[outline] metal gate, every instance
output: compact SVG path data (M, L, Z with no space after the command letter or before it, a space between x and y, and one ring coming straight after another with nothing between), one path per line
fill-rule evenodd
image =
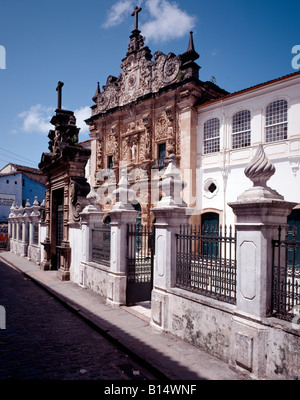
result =
M300 312L300 242L297 238L297 231L295 226L292 231L286 230L285 234L281 227L279 227L278 232L278 239L272 241L273 249L273 260L272 264L273 280L272 303L272 312L275 317L291 321L295 316L299 316Z
M128 305L151 300L151 293L153 286L153 278L154 248L155 238L154 227L143 226L139 225L128 225L127 238L127 284L126 299Z

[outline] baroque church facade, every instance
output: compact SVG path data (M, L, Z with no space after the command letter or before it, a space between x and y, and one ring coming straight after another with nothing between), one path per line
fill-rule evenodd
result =
M288 199L300 205L300 196L296 189L299 185L300 133L300 100L299 96L300 76L298 72L234 93L229 93L212 82L204 82L199 79L200 66L196 62L200 56L195 50L192 31L186 52L179 55L171 53L167 55L157 50L153 57L138 27L138 13L142 10L135 7L135 28L132 32L126 56L122 59L120 77L109 76L101 91L98 83L91 110L92 116L86 121L90 129L90 146L91 152L89 182L98 193L99 203L104 211L109 211L116 200L113 193L120 178L121 169L126 169L129 183L135 194L132 204L142 214L142 224L152 224L154 219L151 210L162 196L157 187L171 154L176 156L176 163L187 186L182 192L183 200L191 210L190 222L194 224L234 225L236 219L227 203L237 198L240 189L248 184L242 172L262 143L267 154L280 172L282 179L274 178L274 186ZM300 211L296 208L295 215L300 231Z
M49 133L49 152L43 153L39 167L46 179L46 196L41 206L36 199L32 206L12 206L9 221L11 251L34 261L44 270L57 270L58 279L69 280L100 295L112 306L127 306L146 301L151 303L149 322L154 328L192 343L233 366L263 378L299 379L298 363L299 325L278 319L278 312L289 318L299 315L300 226L300 71L232 94L212 83L199 80L198 57L191 32L186 52L179 55L156 52L153 57L138 28L138 14L142 9L135 7L135 24L119 77L109 76L101 91L98 83L90 116L86 121L90 130L90 140L79 144L79 129L73 112L62 109L62 81L57 85L58 105L51 122L54 127ZM288 233L288 225L295 226L292 241L281 240L281 227ZM223 225L211 235L201 227L205 224L212 227ZM285 350L284 367L279 374L283 346ZM293 252L288 247L280 254L281 246L292 242ZM224 226L235 225L235 233L225 230ZM293 292L284 292L289 287L298 288Z
M195 50L192 31L189 38L187 50L179 55L156 52L153 57L138 27L138 13L142 10L136 7L134 12L135 24L126 55L123 59L119 77L109 76L106 83L101 90L98 82L91 109L91 116L86 121L90 130L90 141L78 143L79 132L73 112L61 109L61 101L63 82L58 83L58 108L51 122L56 128L49 133L49 153L44 153L39 167L46 177L45 217L46 233L42 244L46 252L42 264L45 269L58 269L62 274L62 279L69 279L71 263L80 263L80 255L72 255L77 235L71 233L81 229L81 213L89 203L88 197L96 195L97 203L104 215L103 222L109 223L109 213L117 200L115 193L122 175L125 173L132 195L130 202L138 213L137 223L150 226L154 224L155 218L152 210L163 196L159 184L170 161L175 162L185 186L183 193L176 193L177 199L186 205L190 223L197 225L235 225L236 219L228 203L235 200L248 183L243 170L254 156L258 146L263 145L267 155L274 164L278 172L272 179L272 186L288 200L297 203L290 220L300 228L300 98L300 76L299 72L231 94L220 88L212 82L202 82L199 78L200 67L196 62L200 55Z
M177 166L182 170L196 171L196 162L197 112L194 106L223 97L228 93L211 82L200 82L199 77L199 67L195 62L199 57L194 47L193 35L191 31L187 51L179 55L171 53L167 55L159 51L152 56L151 52L145 44L145 39L138 28L138 13L141 9L135 8L135 28L132 32L127 53L121 64L122 71L118 78L109 76L101 92L99 82L93 100L95 104L91 107L92 115L86 122L90 127L91 147L91 171L90 182L100 196L100 204L106 212L114 202L113 191L120 178L120 171L126 167L129 183L136 194L133 204L135 208L141 211L143 224L150 224L154 221L151 209L159 199L160 194L155 191L169 156L175 154Z

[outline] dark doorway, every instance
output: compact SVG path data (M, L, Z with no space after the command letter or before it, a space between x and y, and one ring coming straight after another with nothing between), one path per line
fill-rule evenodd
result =
M158 157L159 169L163 169L165 167L166 149L166 143L160 143L158 147Z
M204 256L217 257L219 253L218 243L219 229L219 214L211 212L207 212L209 213L204 213L201 217L202 235L207 237L207 240L203 239L202 249L202 253Z
M139 231L141 230L142 222L142 218L141 207L140 203L136 200L133 200L131 203L134 209L139 212L139 213L136 219L136 230ZM141 249L141 239L140 235L137 235L136 238L137 242L136 243L136 247L137 251L140 251Z
M297 210L293 210L287 220L289 227L288 239L300 242L300 209L295 209ZM300 268L300 249L298 244L294 246L287 249L287 256L288 266L294 265L296 269L297 268Z
M61 257L61 252L59 246L61 246L63 240L64 218L64 209L63 205L64 197L64 192L63 188L58 190L53 191L52 196L52 219L51 238L52 236L51 245L51 265L52 265L51 269L56 270L60 269Z
M127 282L126 299L127 305L132 305L140 302L151 301L151 294L153 286L153 273L154 251L154 242L155 236L153 227L143 226L138 224L128 225L127 238Z

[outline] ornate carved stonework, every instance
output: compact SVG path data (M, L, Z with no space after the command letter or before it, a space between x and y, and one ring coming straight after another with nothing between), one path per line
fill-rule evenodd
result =
M213 89L199 81L199 67L195 62L199 57L194 48L192 32L187 51L179 56L172 53L167 54L157 51L153 57L150 50L145 44L145 40L138 28L138 15L141 9L135 6L133 15L135 19L135 28L131 34L127 52L121 63L121 74L117 77L109 76L101 91L99 83L93 99L92 116L85 122L92 127L96 127L91 133L91 139L97 139L97 162L91 165L96 168L93 174L96 188L103 198L102 204L109 210L113 198L109 194L111 189L114 185L112 178L118 181L120 168L125 167L130 175L130 184L139 186L136 195L142 208L143 220L151 221L151 197L148 190L148 182L152 175L158 181L165 166L165 157L176 154L176 161L180 164L181 150L181 114L193 106L206 95L209 99L221 97L222 93ZM114 162L113 167L109 170L107 161L112 155ZM143 175L133 173L139 171L144 171ZM99 132L96 137L95 129Z
M162 77L163 84L164 83L169 84L173 82L177 79L180 68L180 58L171 53L166 58L163 64Z
M102 155L103 153L103 144L102 139L99 139L97 142L97 169L101 169L104 168Z
M141 135L140 144L140 161L142 162L150 159L151 157L151 147L150 130L148 129L146 129L144 133Z
M155 140L158 141L166 140L169 134L168 130L169 128L169 121L166 115L166 113L164 113L160 115L156 122L155 127Z
M109 155L113 156L113 159L114 163L118 163L119 159L119 152L118 137L117 130L116 126L113 126L109 132L109 134L106 140L106 154Z
M130 141L129 137L125 137L122 141L122 161L128 163L130 160Z
M59 278L67 281L70 277L70 258L71 250L69 240L69 223L80 222L80 213L85 205L86 197L90 190L90 187L85 176L85 167L91 154L90 150L85 148L78 143L78 134L80 129L76 125L76 120L73 112L61 109L61 99L63 83L59 82L57 89L58 93L58 107L55 114L50 122L55 126L55 130L50 130L49 135L49 147L50 153L43 153L39 167L45 175L47 191L45 201L45 209L46 237L43 243L45 251L44 259L41 265L43 269L57 269ZM62 235L59 242L57 236L58 208L62 206L62 217L60 224ZM59 251L59 257L56 256Z
M126 131L122 135L122 161L128 164L129 163L136 164L143 161L150 156L150 135L148 129L144 126L148 124L148 119L145 115L144 118L140 119L135 122L130 122L127 126Z
M191 71L187 69L187 65L190 67L194 65L193 60L199 57L193 49L181 55L177 56L173 53L165 54L159 51L154 54L154 61L149 49L145 44L145 38L142 37L139 30L134 30L130 38L127 55L122 61L121 67L122 71L118 78L109 76L102 92L98 84L96 93L93 99L96 105L92 107L92 115L96 115L116 107L128 104L150 93L156 93L161 89L175 82L179 82L187 78L192 76ZM194 76L197 77L199 66L194 67Z

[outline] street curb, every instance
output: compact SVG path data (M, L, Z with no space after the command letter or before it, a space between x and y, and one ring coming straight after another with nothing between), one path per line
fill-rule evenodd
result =
M60 294L51 289L46 285L34 278L29 274L23 271L7 260L0 255L0 261L12 268L21 274L43 290L67 309L87 324L88 326L101 335L122 351L129 355L132 359L143 367L147 369L151 374L161 381L170 381L171 379L159 369L140 356L126 345L120 341L120 339L115 337L102 327L98 324L94 322L90 318L85 315L86 313L76 309L71 301Z

